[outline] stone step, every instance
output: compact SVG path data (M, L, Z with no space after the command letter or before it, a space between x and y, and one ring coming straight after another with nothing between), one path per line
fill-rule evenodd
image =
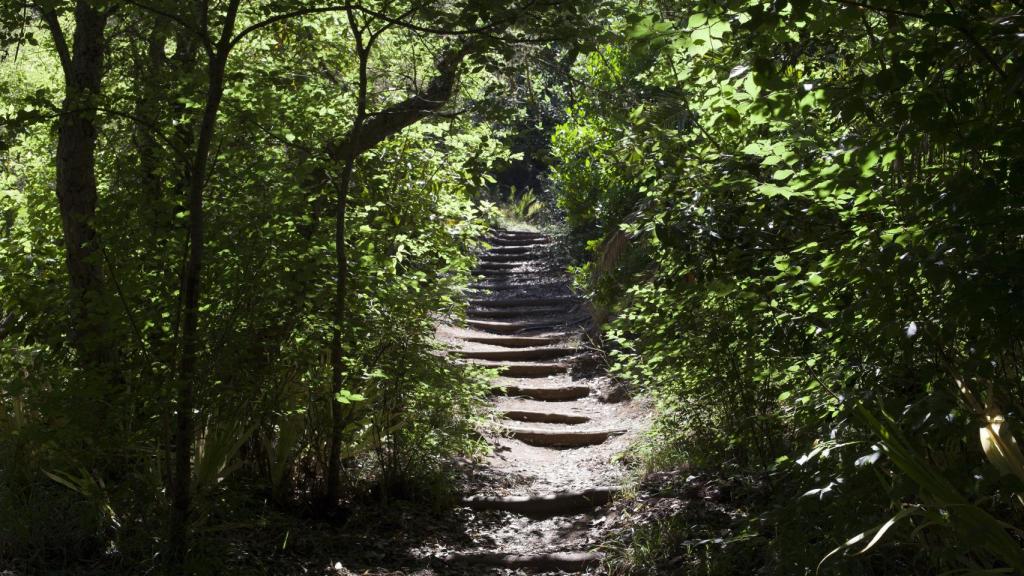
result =
M524 230L509 228L493 228L489 231L494 233L513 234L544 235L544 233L539 231L533 230Z
M476 277L482 277L491 281L502 280L506 281L511 277L515 277L532 280L535 276L550 276L559 274L562 271L547 268L543 265L532 265L528 268L514 267L501 269L499 268L475 268L471 270L471 274Z
M515 290L522 290L526 291L535 290L547 290L560 288L568 290L568 282L564 281L537 282L535 283L512 283L506 280L502 281L485 281L474 283L469 286L470 290L487 292Z
M534 261L485 261L481 260L477 265L474 271L507 271L519 269L525 265L532 264Z
M569 288L564 283L553 283L542 289L538 289L536 285L507 283L501 284L487 284L474 286L467 295L474 299L516 300L534 298L561 297L568 298L572 296Z
M492 393L521 397L550 402L571 401L586 397L590 394L591 390L588 386L578 385L567 385L554 387L546 386L532 386L528 384L508 384L492 386Z
M574 353L575 349L560 347L550 347L548 348L522 348L507 350L484 350L460 351L456 353L463 358L493 361L541 361L564 357Z
M468 342L512 348L520 348L545 346L555 344L569 336L563 335L561 336L543 336L539 337L521 336L471 336L462 338L463 341Z
M549 238L547 234L541 232L520 230L496 229L491 229L490 235L495 236L521 238Z
M581 491L519 496L475 496L463 499L461 504L475 510L497 510L534 517L548 517L585 512L608 503L621 491L618 487L599 487Z
M544 243L537 243L535 244L523 244L508 246L493 246L485 252L485 254L496 255L500 254L505 255L521 255L535 253L542 253L548 250L551 245Z
M523 410L508 410L500 414L503 418L525 422L566 424L571 425L586 423L590 421L589 417L580 415L572 414L549 412L543 412Z
M533 264L528 268L523 268L521 265L512 263L495 263L491 264L483 263L472 269L471 273L476 276L481 276L498 278L514 275L526 276L528 275L532 276L552 274L558 274L563 271L548 265L549 263L541 261Z
M605 556L600 552L562 552L531 554L512 554L497 552L466 552L449 554L443 560L449 564L463 564L489 566L518 570L527 570L545 572L561 571L566 572L580 572L599 566Z
M471 272L479 281L486 282L507 282L515 278L525 278L534 272L524 271L502 270L485 270L475 269Z
M467 315L472 318L524 318L530 316L538 316L544 318L548 318L554 315L563 314L567 312L566 307L554 307L548 306L546 307L501 308L493 309L471 308L467 311Z
M504 247L515 246L539 246L548 247L552 244L547 239L536 237L491 237L485 238L485 242L493 247L498 246Z
M547 290L559 288L569 289L569 280L553 280L537 282L519 282L511 283L506 280L500 281L490 280L492 281L482 281L469 285L470 289L484 290L499 289L516 289Z
M467 326L471 328L483 331L500 334L513 334L526 331L537 330L541 330L555 326L558 324L549 321L545 322L503 322L479 320L467 320Z
M506 263L529 264L546 260L533 254L528 251L518 253L494 252L485 252L478 257L479 263Z
M486 360L476 360L474 364L488 367L501 369L501 376L515 378L539 378L567 373L569 369L568 364L554 363L540 363L542 362L528 363L494 362Z
M580 300L572 296L566 297L530 298L529 297L519 298L485 299L476 298L468 300L470 306L481 308L520 308L531 307L554 306L571 307L579 304Z
M613 436L624 434L626 430L603 430L585 431L569 430L565 431L506 427L506 432L513 438L534 446L564 448L575 448L600 444Z

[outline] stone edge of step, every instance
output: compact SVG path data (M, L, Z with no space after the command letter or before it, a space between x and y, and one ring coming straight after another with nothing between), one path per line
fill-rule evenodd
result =
M591 421L591 418L588 416L558 412L551 412L532 410L511 409L500 412L501 418L520 422L541 423L574 425L583 424Z
M441 558L445 563L452 564L458 563L494 566L513 569L526 569L548 571L554 570L563 571L578 571L598 566L604 559L604 553L586 551L588 552L563 552L524 554L520 554L496 552L461 552L451 553Z

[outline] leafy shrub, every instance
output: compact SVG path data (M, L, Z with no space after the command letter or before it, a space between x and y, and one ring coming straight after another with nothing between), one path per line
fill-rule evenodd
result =
M626 42L607 46L580 61L575 72L586 94L556 134L554 179L577 235L597 252L626 236L629 256L617 257L592 287L614 317L607 330L617 373L648 389L660 402L657 462L750 470L772 479L774 501L753 522L759 534L774 533L769 545L766 568L777 573L810 573L825 556L827 569L849 574L1022 569L1020 536L1005 527L1021 524L1021 509L1011 503L1021 490L1008 434L995 449L995 419L1020 431L1021 318L1018 305L1019 274L1009 271L1020 255L1020 195L1014 184L1024 152L998 135L1022 129L1011 110L1021 97L971 44L975 39L995 54L1011 49L986 22L1010 16L1014 9L994 4L965 11L952 4L921 2L901 13L831 4L689 6L682 12L626 14L615 26ZM951 125L971 125L969 134L947 130ZM981 35L972 40L953 20ZM943 75L951 66L963 71L963 76Z
M450 458L482 449L472 429L485 389L486 371L463 366L438 353L434 323L464 313L459 291L468 278L478 237L493 214L489 205L476 203L494 161L510 156L501 135L483 122L435 117L389 138L359 158L349 196L345 241L350 259L342 392L331 394L330 355L335 262L333 162L320 151L352 122L351 94L342 88L358 74L340 20L325 16L280 25L278 42L254 38L237 46L232 81L218 121L217 154L205 194L206 254L194 435L192 529L213 532L244 521L262 497L284 510L314 509L327 471L332 404L342 405L343 498L349 502L368 492L428 501L448 498ZM165 551L181 337L181 270L188 243L178 143L191 137L194 91L204 80L191 72L173 77L138 72L148 66L133 36L111 47L104 98L111 110L137 105L132 114L104 116L98 149L99 197L95 222L110 299L98 303L109 326L103 345L117 352L117 378L99 378L79 368L70 339L66 271L54 179L52 116L0 128L0 451L0 561L39 572L94 560L132 572L150 571ZM59 67L46 38L32 59L0 60L3 117L58 79ZM395 68L433 64L424 44L391 34L377 39L381 63ZM196 565L220 561L212 540L197 542ZM370 94L374 108L387 106L404 92L390 88ZM467 95L489 77L466 75ZM343 79L323 71L327 60L344 72ZM125 17L141 30L159 25ZM152 115L152 125L137 124L140 115Z

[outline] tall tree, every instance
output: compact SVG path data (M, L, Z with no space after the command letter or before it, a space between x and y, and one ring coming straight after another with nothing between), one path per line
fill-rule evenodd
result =
M329 442L328 466L325 489L325 502L330 507L337 503L340 466L342 417L341 406L334 397L341 392L343 383L342 349L345 344L346 302L348 295L348 256L346 250L345 219L347 214L348 194L357 157L386 139L445 106L455 91L461 63L468 52L467 43L459 42L444 51L436 63L437 72L425 90L377 112L368 120L369 61L374 44L384 32L401 21L389 19L372 31L351 8L346 11L358 64L358 83L356 93L356 110L352 126L343 137L327 145L329 156L342 167L337 189L335 220L336 285L333 322L334 326L331 360L332 367L331 428Z
M220 106L223 98L228 57L236 40L234 36L240 0L229 0L224 12L220 33L215 42L211 34L208 1L200 0L196 7L199 34L207 55L207 79L206 96L193 157L188 169L188 185L187 192L189 248L182 280L182 306L183 314L174 443L175 452L171 520L169 530L169 567L172 572L180 572L187 556L188 544L188 521L191 505L192 445L194 438L194 399L200 343L199 322L205 227L204 214L204 192L207 181L208 163Z
M104 308L106 289L100 254L101 249L94 224L98 200L95 157L98 134L98 109L101 97L106 45L105 34L109 12L86 0L79 0L74 5L73 13L74 29L70 46L61 24L60 13L55 6L40 3L35 6L51 34L63 73L65 92L58 122L56 169L56 192L59 202L65 250L65 261L69 276L72 335L71 340L79 355L80 366L101 379L113 378L116 370L116 349L106 336L107 312Z

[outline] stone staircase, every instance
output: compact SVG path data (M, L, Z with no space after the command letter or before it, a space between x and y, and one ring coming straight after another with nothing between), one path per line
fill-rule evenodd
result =
M489 464L494 471L526 479L521 485L510 488L499 487L464 498L462 504L477 512L496 511L506 514L504 522L517 524L511 534L482 543L478 549L449 554L443 559L448 565L475 566L481 570L584 573L600 564L601 554L591 549L576 549L587 526L619 490L615 485L598 485L610 479L617 480L620 472L610 457L628 443L624 436L640 427L621 407L600 404L594 397L590 382L572 378L573 360L589 317L581 301L569 289L568 280L553 255L551 238L537 232L494 230L487 241L492 247L480 257L465 327L449 327L447 337L463 360L501 369L501 376L493 382L494 403L502 434L492 440L496 451Z

